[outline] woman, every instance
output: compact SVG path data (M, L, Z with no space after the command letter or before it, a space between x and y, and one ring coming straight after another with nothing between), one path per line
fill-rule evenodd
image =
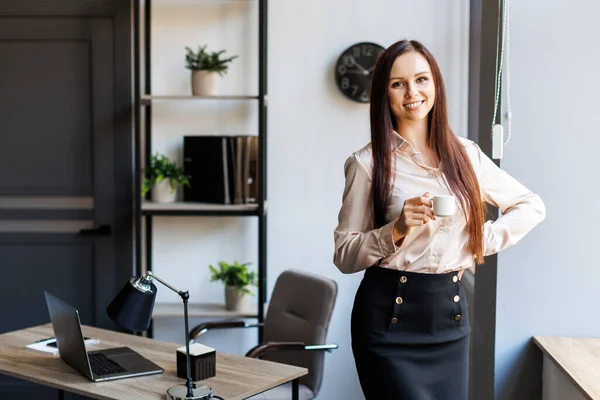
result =
M474 142L455 136L449 127L444 84L439 67L431 53L420 42L404 40L393 44L380 55L373 74L370 105L371 143L350 156L345 163L345 187L338 225L334 232L335 244L334 263L344 274L366 270L355 298L351 324L352 346L361 386L367 399L414 400L466 400L468 396L469 325L466 300L460 280L464 271L475 263L482 264L485 257L513 245L545 218L545 207L541 199L494 164ZM458 206L454 217L435 217L432 210L433 195L454 195ZM501 209L503 215L495 221L485 221L483 201Z

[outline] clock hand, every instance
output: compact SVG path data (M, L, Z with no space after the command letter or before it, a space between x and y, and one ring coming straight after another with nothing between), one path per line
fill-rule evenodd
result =
M369 74L370 73L371 73L375 67L375 65L374 65L367 70Z
M357 67L361 70L363 74L368 75L369 73L369 71L363 67L363 66L356 62L353 56L350 56L351 59L356 67Z

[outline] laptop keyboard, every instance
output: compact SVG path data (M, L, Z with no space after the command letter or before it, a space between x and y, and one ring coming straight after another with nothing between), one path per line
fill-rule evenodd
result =
M117 373L126 372L126 370L119 364L108 357L101 353L94 353L88 355L90 362L91 367L94 374L99 376L113 374Z

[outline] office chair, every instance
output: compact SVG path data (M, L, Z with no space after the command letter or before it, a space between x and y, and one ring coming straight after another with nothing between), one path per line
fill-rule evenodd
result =
M228 321L203 323L193 328L190 333L191 342L197 341L198 337L211 329L264 327L264 342L246 352L246 356L307 368L309 374L299 379L299 399L304 400L313 399L319 392L323 376L324 353L339 347L335 344L324 345L337 294L337 285L335 281L309 273L295 270L286 270L277 279L263 324L247 324L243 321ZM287 384L250 398L254 400L287 399L291 398L291 385Z

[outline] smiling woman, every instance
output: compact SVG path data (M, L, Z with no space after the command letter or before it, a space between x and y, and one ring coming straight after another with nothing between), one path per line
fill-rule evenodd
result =
M455 136L448 124L444 83L439 67L431 53L419 42L406 40L395 43L381 54L373 71L370 105L371 142L350 156L345 163L346 182L334 237L335 241L334 262L343 273L365 272L354 301L351 323L352 347L361 386L367 400L383 399L424 400L468 400L469 321L466 290L462 279L464 271L477 263L483 263L483 257L500 251L516 243L545 217L545 208L541 199L499 168L471 141ZM455 199L451 215L433 212L432 197ZM502 216L495 221L484 222L484 201L502 209Z

